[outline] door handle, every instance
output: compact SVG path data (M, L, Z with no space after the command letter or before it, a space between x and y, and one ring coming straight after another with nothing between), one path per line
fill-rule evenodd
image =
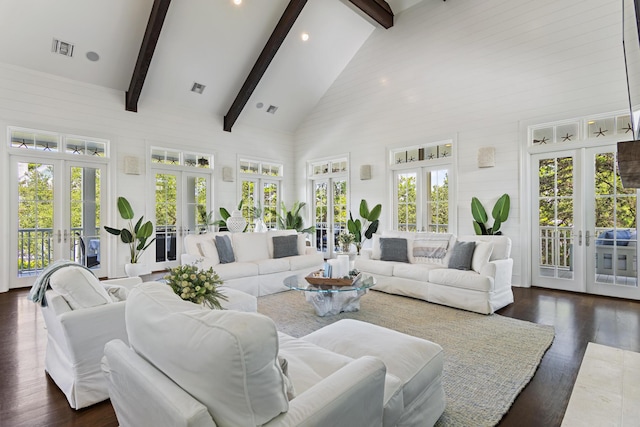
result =
M587 230L585 236L585 246L587 246L587 248L590 244L590 232L591 231Z
M57 231L57 243L60 243L61 241L61 231L59 228Z
M63 242L66 243L68 238L68 230L65 229L63 235Z
M581 229L579 232L578 241L578 245L581 246L582 246L583 233Z

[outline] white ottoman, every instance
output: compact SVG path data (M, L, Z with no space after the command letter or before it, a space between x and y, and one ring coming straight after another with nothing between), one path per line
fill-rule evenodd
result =
M388 374L398 377L402 383L404 409L397 426L433 426L445 409L445 395L442 387L443 351L438 344L375 325L350 319L343 319L301 338L307 341L331 351L353 358L369 355L380 358L386 365Z
M247 312L257 312L257 298L254 296L242 291L222 286L219 291L227 297L227 301L221 301L221 305L223 309Z

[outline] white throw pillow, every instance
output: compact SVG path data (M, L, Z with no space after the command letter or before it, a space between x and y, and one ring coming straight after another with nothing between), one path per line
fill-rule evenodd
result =
M158 284L149 283L140 285L130 292L126 305L126 324L130 344L134 349L182 388L207 407L217 425L239 426L262 425L289 409L285 381L278 359L278 341L276 327L272 320L260 314L228 310L205 310L194 304L181 300L169 287Z
M92 307L107 304L112 302L111 298L95 276L84 268L76 266L61 267L51 275L49 283L52 289L62 296L73 310Z
M371 259L376 260L380 260L381 256L380 237L382 236L378 234L373 234L372 239L372 246Z
M237 262L248 262L264 260L269 258L269 251L267 241L267 233L234 233L232 237L234 254Z
M476 244L472 259L472 268L475 272L480 273L481 269L488 263L492 253L494 246L494 242L481 241L477 241Z
M214 265L220 264L219 255L215 244L213 239L207 239L197 244L202 256L206 258Z

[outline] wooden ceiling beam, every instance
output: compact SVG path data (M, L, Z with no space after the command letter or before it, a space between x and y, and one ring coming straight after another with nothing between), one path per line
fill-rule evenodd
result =
M145 32L130 84L125 96L125 107L127 111L137 112L137 105L153 56L161 31L171 0L154 0L148 23Z
M307 2L307 0L290 0L290 1L253 67L227 113L224 117L224 122L223 127L224 131L230 132L233 126L258 84L296 20Z
M394 15L390 6L385 0L348 0L354 5L383 27L387 29L393 26Z

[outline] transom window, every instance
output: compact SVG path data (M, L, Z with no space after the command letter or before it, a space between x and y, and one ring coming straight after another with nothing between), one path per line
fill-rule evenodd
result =
M178 165L187 167L212 169L212 156L208 154L190 152L166 149L157 147L151 148L151 162L157 164Z
M91 138L20 128L9 127L9 144L11 148L40 151L42 153L63 153L75 155L104 157L108 157L108 141Z

